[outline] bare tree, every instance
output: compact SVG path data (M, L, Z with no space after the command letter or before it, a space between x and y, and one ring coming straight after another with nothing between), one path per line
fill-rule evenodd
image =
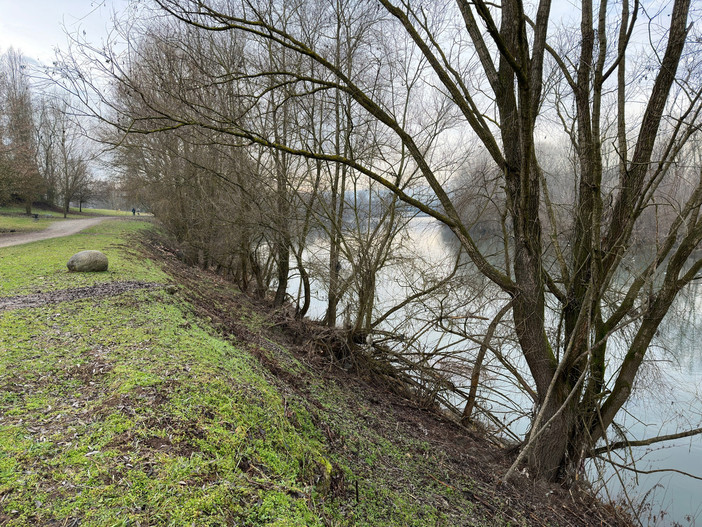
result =
M279 239L277 226L284 224L290 230L292 223L267 218L261 211L275 208L278 201L273 197L289 190L275 186L275 164L268 151L246 150L231 140L231 136L201 127L179 127L175 129L161 129L160 133L125 135L120 124L138 120L151 131L161 128L163 115L153 111L154 106L168 107L169 111L183 115L204 104L218 118L236 113L239 102L235 85L213 83L202 74L208 67L225 73L240 67L239 44L207 35L201 38L191 30L164 25L151 27L148 35L132 44L135 55L131 60L128 75L123 71L111 102L114 128L104 135L103 141L116 147L113 164L121 174L121 187L134 203L143 204L158 217L180 246L187 261L231 276L245 291L264 296L273 279L272 268L276 263L275 253L267 250ZM191 92L192 83L200 87L197 105L183 95Z
M36 132L37 150L37 161L40 173L44 181L45 190L44 197L45 201L52 205L57 205L59 200L58 185L58 174L56 152L57 144L60 137L60 131L58 128L58 123L54 117L54 105L52 99L48 97L41 97L37 104Z
M53 178L56 193L60 198L60 202L65 219L69 211L70 204L86 187L90 178L88 167L88 155L85 135L81 129L79 124L72 120L68 112L69 106L68 101L57 98L49 103L45 117L43 121L44 127L40 134L46 139L40 143L40 156L47 171L44 176L44 180L48 182Z
M3 102L3 136L2 140L3 174L12 197L24 203L26 213L31 214L32 202L40 197L43 191L43 184L37 164L37 149L32 98L26 67L20 52L11 48L1 56L1 67L4 73L1 77L0 98Z

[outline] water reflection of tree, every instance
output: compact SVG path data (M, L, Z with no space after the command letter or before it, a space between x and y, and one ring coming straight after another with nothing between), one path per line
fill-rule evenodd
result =
M675 365L683 372L695 375L702 375L702 284L697 280L681 295L677 299L663 323L658 339L667 350L675 361Z

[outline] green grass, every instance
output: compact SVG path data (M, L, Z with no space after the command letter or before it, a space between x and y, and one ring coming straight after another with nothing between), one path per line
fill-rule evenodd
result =
M150 224L142 222L115 220L106 220L99 224L72 236L34 242L27 244L3 248L0 252L0 297L36 292L87 286L102 282L120 280L166 281L166 277L151 261L136 257L128 251L133 244L128 238L145 228L150 228ZM102 273L69 273L66 267L68 261L74 253L87 249L99 250L105 253L109 261L109 271Z
M29 232L42 230L48 227L54 220L44 218L35 220L34 218L25 216L4 216L0 215L0 233L15 232Z
M101 209L91 209L83 208L82 211L83 213L90 214L110 216L132 216L131 210L123 210ZM151 214L143 213L142 211L141 216L152 216ZM79 211L73 207L71 210L76 213Z
M33 525L80 516L82 525L115 525L126 520L167 525L223 525L237 517L251 525L318 525L308 503L319 478L328 478L329 470L319 440L298 434L286 415L283 399L265 379L260 366L247 354L216 338L183 313L182 306L163 291L124 294L116 298L80 301L39 309L5 312L0 323L0 337L11 345L0 361L0 385L5 396L0 405L0 460L0 494L6 498L1 505L8 517L7 525ZM30 392L17 393L17 384L32 387Z
M78 208L74 207L70 207L67 219L73 219L82 218L88 215L117 216L132 216L131 210L95 209L82 207L82 211ZM31 217L26 217L25 208L19 205L12 205L0 207L0 218L3 216L25 216L24 219L33 220ZM63 219L63 212L59 211L32 208L32 214L38 214L41 220L50 218ZM152 217L153 215L149 213L141 212L140 216ZM0 227L3 225L0 222Z
M202 322L192 316L187 304L161 290L129 292L115 297L82 300L33 309L21 309L0 313L0 339L4 346L0 364L0 524L18 526L69 522L79 517L82 525L102 526L147 524L170 525L322 525L311 504L319 486L329 479L331 468L319 438L297 432L278 390L266 380L262 367L253 357L214 335ZM8 248L0 258L3 294L72 287L107 280L167 280L153 263L129 251L131 236L150 225L142 222L107 221L76 236ZM67 274L64 263L73 252L87 248L101 249L110 257L110 273Z
M187 304L162 290L149 290L0 313L0 339L4 348L0 358L0 525L23 526L71 523L75 517L85 526L140 525L255 525L306 526L323 525L314 509L314 497L329 478L331 469L320 438L298 432L276 387L269 382L256 359L213 334L212 330L193 316ZM140 279L165 281L165 275L142 256L129 251L133 234L150 225L142 222L107 221L76 236L8 248L0 258L3 294L71 287L106 280ZM110 259L110 273L68 274L64 262L73 252L87 247L105 251Z
M0 207L0 214L5 215L27 215L24 206L14 205ZM32 214L38 214L40 218L44 219L49 218L57 218L55 219L63 218L63 212L51 210L45 210L34 208L32 210ZM66 219L74 219L84 217L76 213L78 209L71 209Z

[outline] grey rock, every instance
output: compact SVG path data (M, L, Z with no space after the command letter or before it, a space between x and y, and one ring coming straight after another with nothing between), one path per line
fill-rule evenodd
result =
M74 254L67 263L68 270L75 272L95 272L106 271L108 268L108 259L102 252L95 250L86 250Z

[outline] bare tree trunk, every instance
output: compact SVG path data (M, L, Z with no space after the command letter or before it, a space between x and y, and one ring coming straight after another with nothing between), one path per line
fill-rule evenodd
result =
M311 287L309 274L305 268L302 260L301 253L296 251L295 255L302 285L303 291L303 305L298 307L296 311L296 318L303 319L309 309L311 302Z
M275 246L275 251L277 262L277 279L278 283L274 301L274 306L279 307L283 305L286 297L290 263L290 249L291 245L288 224L290 212L289 210L290 206L287 191L287 183L285 171L285 161L284 154L276 153L276 164L277 168L276 187L277 199L276 224L277 228ZM278 158L283 155L283 159Z

